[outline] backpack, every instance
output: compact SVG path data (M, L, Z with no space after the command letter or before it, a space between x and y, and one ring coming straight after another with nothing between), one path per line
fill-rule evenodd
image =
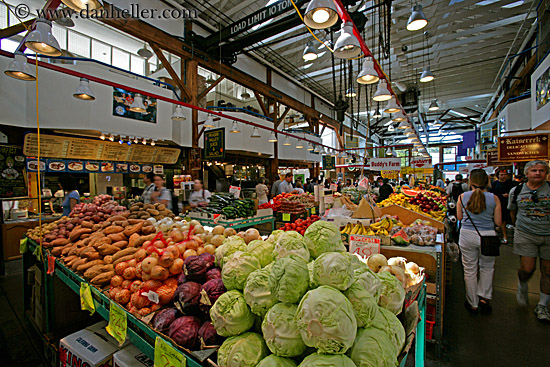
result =
M512 195L512 203L515 205L517 205L517 198L523 187L524 183L521 183L515 187L513 192ZM550 185L550 181L546 181L546 183Z
M456 202L461 194L464 193L462 186L462 183L459 183L455 182L452 184L451 195L455 202Z

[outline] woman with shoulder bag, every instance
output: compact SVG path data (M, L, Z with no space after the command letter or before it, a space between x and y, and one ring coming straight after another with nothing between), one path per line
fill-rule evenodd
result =
M461 223L459 245L462 255L462 260L464 271L464 277L466 289L466 300L464 304L467 310L471 312L477 312L479 307L484 312L489 314L492 310L490 302L492 297L492 286L495 260L495 256L486 256L482 253L488 253L486 248L482 249L482 241L486 247L491 244L491 240L496 236L495 227L502 224L500 201L496 195L487 192L488 182L488 177L484 169L475 169L470 173L469 184L472 190L460 195L457 205L457 218Z

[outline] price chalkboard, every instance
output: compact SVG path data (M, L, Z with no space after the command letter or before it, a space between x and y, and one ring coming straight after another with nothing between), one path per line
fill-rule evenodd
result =
M204 159L221 159L225 158L225 128L219 128L210 130L204 132Z
M0 145L0 198L21 197L27 196L27 185L25 184L24 171L26 163L20 147Z
M326 155L322 157L323 166L323 170L333 170L336 168L335 165L335 157L328 155L328 156Z

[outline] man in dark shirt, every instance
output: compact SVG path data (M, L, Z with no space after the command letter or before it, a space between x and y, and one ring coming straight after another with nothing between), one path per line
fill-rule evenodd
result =
M499 168L496 173L498 180L492 182L490 191L498 197L501 203L507 203L509 195L510 190L515 187L517 183L511 180L508 173L506 169ZM507 228L507 224L511 223L510 211L508 210L507 205L501 205L502 219L502 224L501 228L503 235L503 243L508 243Z
M379 191L379 195L378 202L380 202L388 198L394 191L393 192L393 188L389 183L389 182L388 178L383 178L383 184L380 186Z

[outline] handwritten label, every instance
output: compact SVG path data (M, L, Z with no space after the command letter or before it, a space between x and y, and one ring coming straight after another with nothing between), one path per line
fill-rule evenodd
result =
M107 332L112 336L118 341L120 346L125 342L127 333L127 314L122 308L112 301L110 302L109 323L106 328Z
M182 353L178 351L174 348L168 343L161 338L157 336L155 341L154 358L154 367L186 367L186 360Z
M47 260L48 264L47 274L52 276L55 270L55 257L51 256L48 256Z
M289 221L291 220L291 216L290 213L282 213L282 220L285 221Z
M90 287L88 283L83 282L81 283L80 292L80 297L81 309L85 311L90 311L90 316L94 314L95 312L95 307L92 296Z
M380 249L381 239L373 236L359 235L349 235L349 253L356 254L364 258L367 258L372 255L380 253Z

